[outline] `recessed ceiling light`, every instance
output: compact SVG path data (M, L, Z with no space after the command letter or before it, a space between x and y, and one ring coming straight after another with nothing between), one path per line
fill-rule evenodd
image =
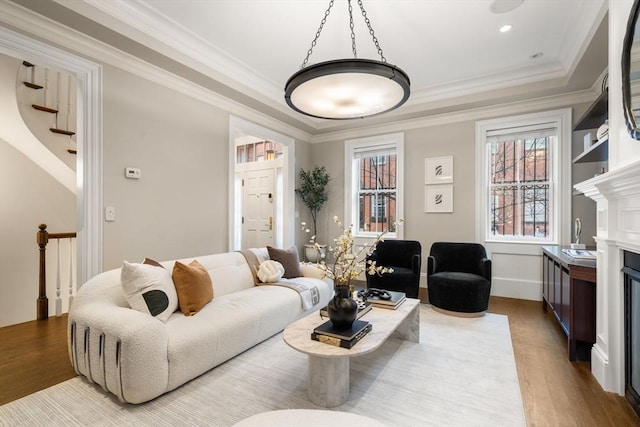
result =
M499 30L501 33L505 33L511 30L512 29L512 25L508 25L509 24L502 26Z
M541 58L544 54L543 52L538 52L530 56L530 59L537 59Z
M494 0L490 6L490 11L496 14L500 14L512 11L521 5L525 0Z

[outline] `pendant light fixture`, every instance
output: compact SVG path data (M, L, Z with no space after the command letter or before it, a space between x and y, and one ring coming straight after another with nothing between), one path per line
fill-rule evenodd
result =
M335 0L331 0L299 71L290 77L285 86L285 100L291 108L305 115L320 118L337 120L359 118L380 114L398 108L408 99L410 92L410 81L408 75L398 67L388 64L374 32L361 0L357 1L381 60L377 60L357 58L351 0L348 1L353 58L332 60L306 66Z

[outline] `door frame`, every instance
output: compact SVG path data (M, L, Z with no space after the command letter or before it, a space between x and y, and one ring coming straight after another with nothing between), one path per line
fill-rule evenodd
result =
M229 122L229 223L228 251L240 250L239 244L241 229L241 189L239 190L240 183L237 178L236 163L236 139L239 134L248 134L262 139L269 140L282 144L283 148L283 157L282 174L283 178L282 189L283 212L282 223L282 238L283 246L287 248L295 244L295 188L295 139L239 117L230 115Z
M77 83L77 156L76 179L77 186L76 197L77 221L77 286L78 290L90 278L102 272L103 254L102 201L103 197L102 150L102 117L103 87L102 66L88 60L0 26L0 52L13 57L50 67L61 69L75 76Z

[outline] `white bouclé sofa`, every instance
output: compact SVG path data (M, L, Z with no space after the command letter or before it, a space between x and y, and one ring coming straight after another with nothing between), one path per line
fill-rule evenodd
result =
M135 403L145 402L176 388L279 332L293 321L326 305L333 294L333 283L313 266L301 265L304 280L316 285L319 292L319 303L304 311L300 295L294 290L280 286L255 286L253 273L243 255L237 251L194 258L208 271L213 283L214 298L193 316L186 316L178 310L172 314L166 322L131 308L127 302L121 284L121 270L117 269L105 272L91 279L80 288L70 309L68 337L70 357L76 372L117 396L122 402ZM168 270L172 270L175 261L160 263Z

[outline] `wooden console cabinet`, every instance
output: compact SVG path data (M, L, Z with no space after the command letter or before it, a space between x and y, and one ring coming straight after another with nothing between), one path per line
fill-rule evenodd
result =
M595 340L596 314L596 260L578 260L563 254L561 246L546 246L542 248L543 254L543 310L547 312L547 306L551 309L568 338L568 346L569 360L574 361L580 352L580 358L588 359L591 347Z

